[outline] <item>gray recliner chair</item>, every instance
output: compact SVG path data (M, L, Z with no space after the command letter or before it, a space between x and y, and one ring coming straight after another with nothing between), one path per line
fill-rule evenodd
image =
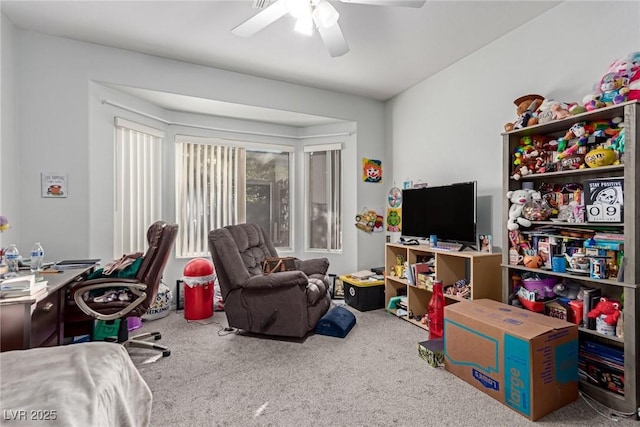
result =
M248 332L278 336L302 338L315 327L317 322L328 310L331 304L327 272L329 265L328 259L322 258L303 260L295 259L297 271L276 272L264 276L262 268L263 260L268 257L278 257L277 252L267 232L258 224L240 224L214 230L209 233L209 246L219 283L229 325Z

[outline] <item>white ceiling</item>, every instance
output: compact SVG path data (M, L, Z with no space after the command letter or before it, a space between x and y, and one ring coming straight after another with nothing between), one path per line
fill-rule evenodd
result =
M293 18L285 16L248 39L231 34L231 29L260 11L252 8L253 0L163 1L144 0L140 1L21 1L1 0L0 6L3 13L19 28L140 52L257 76L383 100L391 98L495 40L560 3L556 1L429 1L421 8L378 6L331 1L340 14L339 22L351 52L337 58L330 57L317 33L308 38L293 31ZM185 107L184 98L178 103L164 96L164 108L203 113L202 106ZM206 114L217 111L215 106L208 105ZM225 115L238 117L242 112L236 111ZM514 56L521 56L523 52L514 52ZM221 113L228 106L220 105Z

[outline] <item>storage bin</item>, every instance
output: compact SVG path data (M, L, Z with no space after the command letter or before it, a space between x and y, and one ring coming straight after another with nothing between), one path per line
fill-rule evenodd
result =
M360 311L366 311L384 308L385 297L384 290L384 281L357 281L346 276L339 278L343 281L345 302L350 306Z

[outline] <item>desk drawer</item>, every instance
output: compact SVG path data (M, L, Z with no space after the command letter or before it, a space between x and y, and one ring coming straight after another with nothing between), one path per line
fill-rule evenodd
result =
M58 298L59 294L55 292L49 295L44 299L38 302L34 311L31 317L31 347L39 347L48 339L53 335L57 335L59 324L59 312L60 308Z

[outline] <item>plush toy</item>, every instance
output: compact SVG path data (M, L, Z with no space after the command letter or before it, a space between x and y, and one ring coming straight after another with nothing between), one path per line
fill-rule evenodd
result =
M531 226L531 222L522 216L524 207L528 202L532 200L535 193L539 198L540 193L533 190L526 190L522 189L507 192L507 197L511 203L509 210L507 228L509 230L517 230L520 226L527 227Z
M594 308L588 312L588 317L594 319L604 315L605 317L603 318L604 322L611 326L615 326L618 320L620 314L621 304L617 301L609 299L605 297L601 297L599 302Z
M558 296L566 298L573 300L578 299L578 296L582 288L580 285L574 282L569 282L567 283L560 283L556 284L553 288L553 292Z
M594 87L592 93L583 98L583 102L586 109L590 111L607 106L621 103L630 100L640 99L640 51L638 52L633 52L626 56L613 62L601 79Z
M541 95L529 94L518 98L513 102L516 106L516 113L518 117L516 121L512 123L506 123L504 126L505 131L509 131L534 125L538 123L538 121L535 112L545 99Z
M518 180L522 178L524 176L526 176L533 173L533 172L529 167L527 164L520 164L514 168L513 175L512 174L513 179Z
M560 120L572 116L568 109L569 105L568 104L550 99L545 99L540 106L536 114L538 122L541 124L556 120Z

